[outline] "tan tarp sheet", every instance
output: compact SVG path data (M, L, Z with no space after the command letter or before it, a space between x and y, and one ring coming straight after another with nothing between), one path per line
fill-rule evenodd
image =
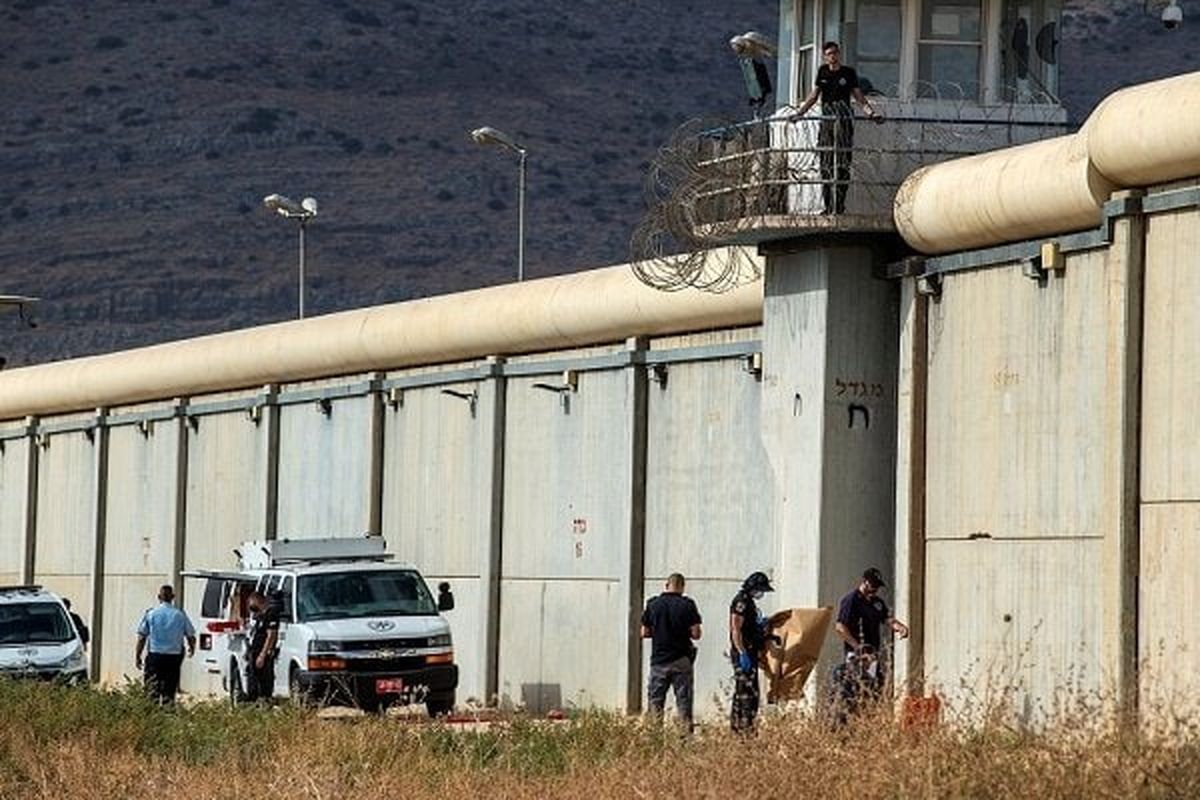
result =
M831 607L789 609L776 612L768 618L769 632L780 638L781 644L769 642L762 659L762 665L768 680L768 703L802 699L804 686L817 661L832 621L833 611Z

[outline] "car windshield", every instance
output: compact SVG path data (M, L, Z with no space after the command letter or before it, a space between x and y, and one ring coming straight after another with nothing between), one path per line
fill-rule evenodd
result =
M297 616L300 621L355 617L392 616L425 616L437 614L436 606L423 580L414 570L380 570L322 574L299 577L297 589Z
M0 646L10 646L32 644L56 644L68 642L75 638L75 631L62 606L53 602L37 602L0 604Z

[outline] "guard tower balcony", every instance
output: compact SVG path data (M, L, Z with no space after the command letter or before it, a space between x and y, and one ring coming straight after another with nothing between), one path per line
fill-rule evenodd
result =
M894 230L891 207L900 184L917 168L940 161L1067 133L1067 114L1057 97L1060 0L781 0L775 63L774 110L751 121L731 124L692 123L679 129L652 166L649 184L652 207L634 242L635 257L652 258L671 239L680 251L731 244L755 244L818 233L886 233ZM858 109L851 127L834 116L820 116L820 103L802 117L796 112L812 88L826 41L840 42L843 65L856 69L862 91L884 120L874 125ZM741 54L744 75L764 74L767 56Z

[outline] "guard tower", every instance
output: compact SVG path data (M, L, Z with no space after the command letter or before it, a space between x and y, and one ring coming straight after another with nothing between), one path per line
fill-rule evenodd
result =
M904 179L925 165L972 153L1040 140L1065 132L1068 118L1057 98L1060 0L780 0L777 47L756 33L743 34L730 43L742 58L776 59L775 103L748 121L725 125L700 122L683 126L660 152L649 182L659 200L633 238L642 280L665 290L689 285L720 292L750 277L756 263L765 263L761 432L773 475L773 559L780 607L834 605L869 565L883 570L902 613L911 588L895 567L897 530L908 522L897 518L897 416L911 411L899 391L904 327L919 306L885 275L911 252L895 232L894 199ZM826 40L841 43L842 63L857 70L865 96L884 121L874 125L857 112L849 137L830 137L829 127L841 124L818 104L800 114L800 105L811 90ZM717 245L757 247L765 261L710 254ZM743 68L752 100L763 105L762 68ZM672 250L688 254L669 265L662 255ZM831 660L839 652L831 640L825 656Z

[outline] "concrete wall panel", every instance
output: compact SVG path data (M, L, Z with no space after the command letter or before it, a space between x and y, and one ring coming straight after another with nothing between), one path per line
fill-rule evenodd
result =
M1200 617L1200 583L1197 579L1200 565L1200 502L1144 504L1141 519L1141 566L1139 602L1140 620L1138 635L1142 681L1141 708L1144 716L1160 719L1186 719L1200 712L1200 648L1192 631L1192 621Z
M945 697L956 710L976 719L993 703L1005 702L1027 722L1042 721L1056 699L1084 696L1092 700L1111 688L1111 677L1101 668L1101 539L978 541L936 541L928 543L925 624L927 686Z
M25 544L25 524L28 460L30 443L28 438L5 440L0 447L0 520L0 585L12 585L20 582L24 560Z
M631 490L629 443L631 439L631 373L627 370L580 373L577 391L555 392L533 386L537 383L555 383L555 377L510 379L508 383L499 676L500 689L507 699L521 701L521 685L550 682L560 686L561 700L624 707L629 605Z
M86 621L91 620L93 612L88 580L93 568L96 489L95 484L95 444L80 431L51 434L39 455L38 518L35 554L35 579L52 590L64 593L72 599L73 607Z
M483 700L486 689L485 639L487 635L486 598L491 511L494 383L484 382L406 390L397 406L384 411L384 446L382 532L391 552L420 568L434 592L440 579L451 582L457 607L446 615L452 625L460 676L459 697ZM461 395L477 394L474 404Z
M264 537L266 446L261 421L257 426L243 411L200 417L188 436L188 454L184 567L191 569L235 568L236 559L231 550L243 542Z
M1141 492L1143 501L1200 500L1200 449L1194 445L1197 422L1196 397L1200 395L1200 316L1195 312L1200 305L1200 273L1197 254L1200 250L1200 212L1193 209L1149 217L1146 240L1145 309L1142 390L1143 410L1141 420L1142 441Z
M647 494L644 597L651 598L661 592L667 574L681 571L688 580L686 592L695 599L706 624L696 665L696 713L711 715L724 708L731 673L727 658L727 610L734 593L749 572L773 567L777 550L776 533L771 523L773 513L770 474L760 434L759 404L762 386L740 358L669 365L665 387L651 381L648 394ZM651 644L643 643L643 697Z
M502 609L499 658L499 696L503 704L522 704L534 711L573 707L622 707L625 699L625 671L623 665L623 646L625 626L625 592L619 581L599 579L507 579L502 582Z
M318 538L336 536L360 537L369 529L371 399L366 396L332 401L330 414L323 413L319 404L312 402L284 406L280 413L278 538Z
M178 424L174 420L155 423L144 432L135 425L124 425L112 428L109 435L108 508L104 570L104 634L100 659L102 682L118 681L133 669L134 631L143 611L154 604L158 586L171 580L175 558L176 461L179 443Z
M1098 534L1102 530L1105 412L1104 400L1109 391L1105 347L1108 272L1103 251L1068 257L1065 273L1053 275L1042 285L1022 275L1021 269L1003 267L945 277L941 300L929 307L927 531L929 538L1065 536Z

